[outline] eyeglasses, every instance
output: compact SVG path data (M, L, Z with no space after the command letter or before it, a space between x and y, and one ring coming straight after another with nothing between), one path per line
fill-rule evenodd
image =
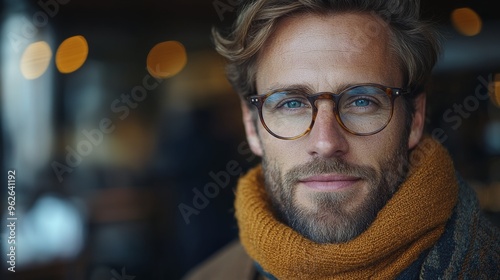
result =
M390 121L393 114L394 100L399 96L410 93L409 91L399 88L388 87L376 84L359 84L347 88L337 94L329 92L322 92L310 95L303 90L297 89L290 89L273 91L263 95L248 96L248 101L258 108L260 120L265 129L274 137L285 140L295 140L307 134L313 127L318 111L315 101L325 99L334 101L334 114L341 127L350 133L362 136L373 135L384 129Z

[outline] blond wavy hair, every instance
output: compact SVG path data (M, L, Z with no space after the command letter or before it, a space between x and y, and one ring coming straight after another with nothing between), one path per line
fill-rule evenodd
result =
M301 13L311 13L323 15L334 13L367 13L376 15L389 30L390 38L390 46L397 59L404 78L404 86L413 90L418 94L422 91L439 56L440 46L437 33L431 24L420 19L420 0L253 0L241 6L237 19L230 31L224 34L214 28L212 33L216 51L227 60L226 72L228 79L237 93L242 97L257 94L255 87L256 65L259 52L273 32L278 22L285 17ZM412 98L407 98L405 102L406 111L412 116L414 111Z

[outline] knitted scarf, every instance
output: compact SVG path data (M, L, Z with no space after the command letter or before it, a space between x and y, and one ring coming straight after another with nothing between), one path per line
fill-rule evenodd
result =
M394 278L412 264L422 252L431 247L440 237L457 201L458 186L452 161L447 152L437 141L427 137L412 152L410 158L410 171L406 180L378 214L374 222L364 232L354 239L345 243L319 244L307 239L286 225L277 220L273 214L265 189L261 166L257 167L241 178L236 192L235 213L239 228L241 243L251 258L261 266L264 271L280 279L366 279L370 278L385 279Z

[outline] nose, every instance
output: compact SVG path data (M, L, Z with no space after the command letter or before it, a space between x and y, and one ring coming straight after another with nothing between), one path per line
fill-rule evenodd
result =
M307 136L308 146L308 153L313 156L324 157L322 158L340 157L347 153L349 146L345 134L347 133L340 125L335 117L334 108L334 103L326 100L317 101L318 112L312 129Z

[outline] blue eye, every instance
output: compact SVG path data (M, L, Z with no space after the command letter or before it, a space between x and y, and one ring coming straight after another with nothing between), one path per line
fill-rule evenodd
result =
M358 107L365 107L370 105L371 103L371 101L366 99L359 99L354 101L354 105Z
M287 107L287 108L291 108L291 109L295 108L299 108L303 106L303 103L299 101L295 100L292 100L287 102L283 105Z

